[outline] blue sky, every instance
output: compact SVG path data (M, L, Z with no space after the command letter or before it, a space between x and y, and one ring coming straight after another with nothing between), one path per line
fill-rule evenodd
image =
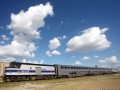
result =
M6 61L8 62L17 60L16 61L20 62L23 57L26 61L32 63L55 64L67 64L74 65L93 66L97 65L100 67L110 67L111 65L116 66L120 65L120 42L119 38L120 38L119 32L120 24L120 4L119 6L120 1L118 0L71 0L67 1L61 0L22 0L18 1L14 0L9 1L7 0L0 0L0 57L0 61Z

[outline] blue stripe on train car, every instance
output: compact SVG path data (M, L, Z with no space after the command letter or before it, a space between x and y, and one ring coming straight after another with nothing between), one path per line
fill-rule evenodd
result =
M5 72L19 72L23 73L26 72L31 73L35 73L35 70L5 70ZM53 70L43 70L40 72L45 73L56 72Z

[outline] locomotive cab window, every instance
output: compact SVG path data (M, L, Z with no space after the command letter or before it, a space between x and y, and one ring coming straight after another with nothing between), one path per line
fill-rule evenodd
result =
M10 67L13 68L20 68L21 66L21 64L19 63L10 63Z

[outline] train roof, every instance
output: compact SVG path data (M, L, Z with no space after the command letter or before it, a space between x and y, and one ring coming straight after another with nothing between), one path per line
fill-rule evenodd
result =
M55 65L67 67L81 67L94 68L104 68L106 67L94 67L88 66L84 66L72 65L66 65L62 64L64 65L60 64L55 64ZM109 67L108 69L110 69ZM106 69L107 69L108 68L106 68Z
M58 64L54 64L60 66L64 66L75 67L73 66L78 67L90 67L88 66L84 66L74 65L70 65Z
M36 65L40 66L38 65L43 66L54 66L55 65L67 67L81 67L94 68L106 68L104 67L96 67L84 66L72 65L68 65L56 64L51 65L49 64L41 64L29 63L17 62L10 62L10 64L18 64L31 65ZM110 69L109 67L108 69Z
M30 65L34 65L47 66L53 66L55 65L45 64L41 64L29 63L17 62L10 62L10 64L19 64Z

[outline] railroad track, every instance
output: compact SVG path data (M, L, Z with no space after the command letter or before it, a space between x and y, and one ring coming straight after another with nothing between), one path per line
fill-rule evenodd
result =
M37 79L37 80L34 78L31 79L33 80L26 79L18 81L8 81L7 79L7 82L0 82L0 84L4 84L17 83L26 83L39 81L48 80L52 80L47 78L41 79ZM56 78L51 78L54 79L58 79Z
M44 81L46 79L40 79L38 80L35 79L31 80L23 80L16 82L18 81L14 82L9 82L11 81L4 82L0 82L0 86L2 84L12 84L10 83L15 84L17 83L18 84L24 83L28 83L33 82L31 83L38 81ZM100 74L98 75L92 75L88 76L90 75L85 76L73 77L70 78L77 78L82 77L80 78L85 77L92 77L97 76L101 75L99 76L104 75L106 74ZM53 78L56 79L60 79L58 78ZM119 72L118 74L120 74ZM49 80L48 78L47 80ZM53 80L52 78L51 80ZM66 79L67 79L67 78L66 77Z

